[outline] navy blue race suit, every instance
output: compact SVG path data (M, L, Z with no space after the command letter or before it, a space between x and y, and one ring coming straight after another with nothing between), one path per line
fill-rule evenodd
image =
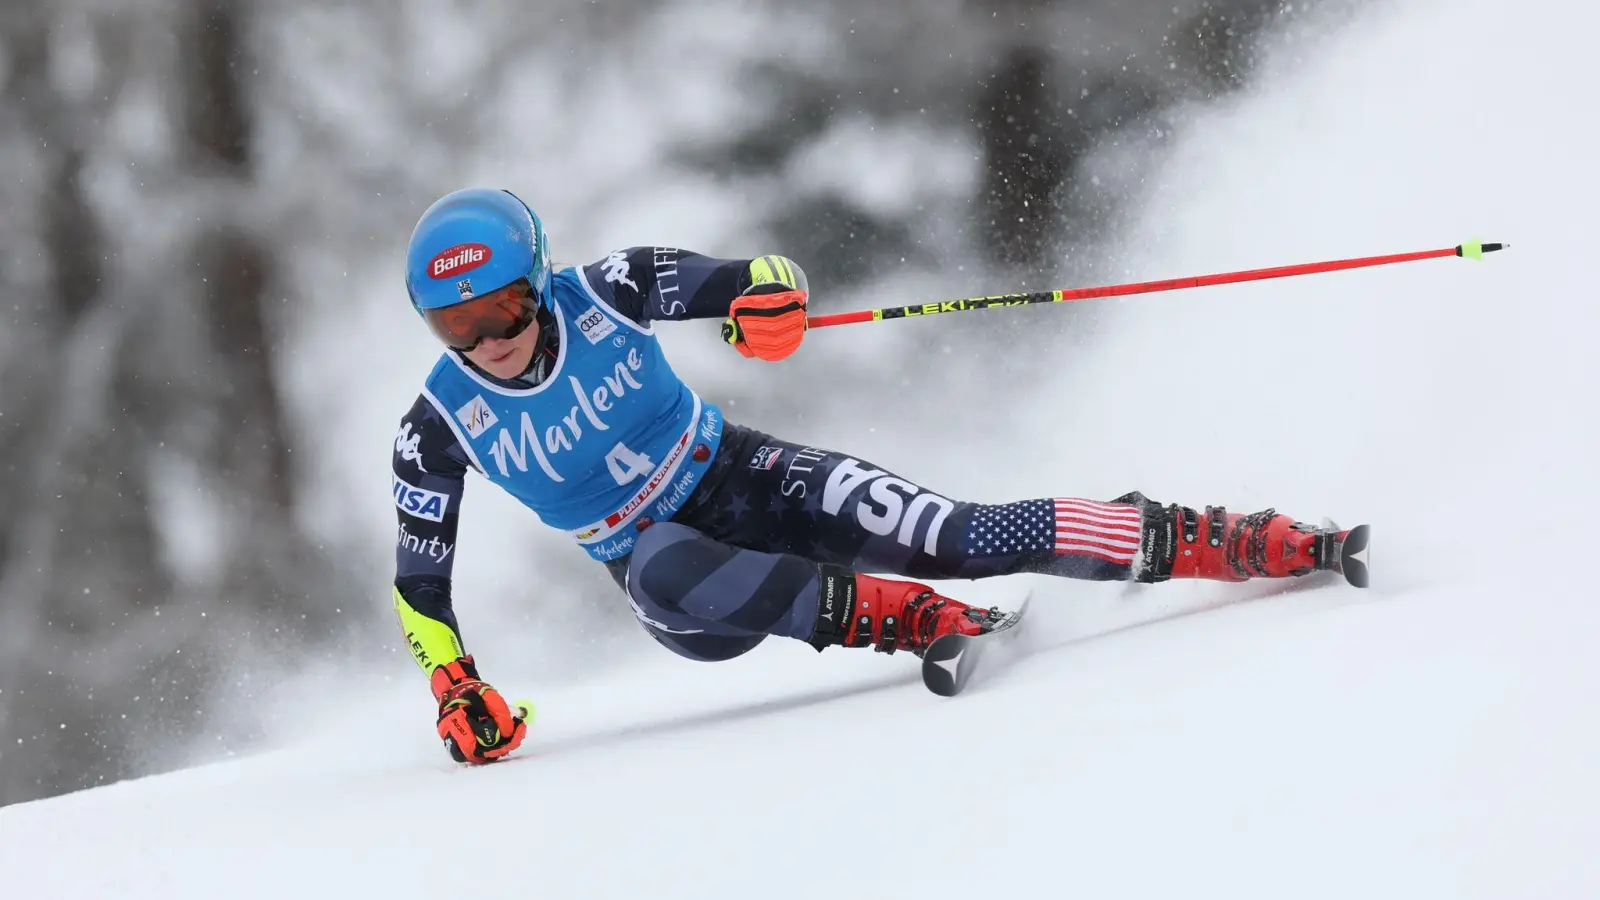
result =
M728 422L705 475L670 521L638 520L638 540L631 552L605 563L645 628L661 643L691 659L720 660L745 652L771 633L808 641L816 624L820 565L917 578L978 578L1021 572L1036 572L1081 579L1118 580L1135 577L1141 541L1140 497L1109 503L1069 498L1042 498L997 505L975 504L936 494L869 462L847 454L788 441ZM393 454L398 519L395 590L411 609L461 635L452 606L451 577L465 476L475 465L436 405L421 395L400 423ZM580 270L589 290L636 324L728 316L729 305L749 283L750 259L718 259L672 248L634 247ZM585 352L584 340L559 343L544 337L527 379L541 379L565 353Z

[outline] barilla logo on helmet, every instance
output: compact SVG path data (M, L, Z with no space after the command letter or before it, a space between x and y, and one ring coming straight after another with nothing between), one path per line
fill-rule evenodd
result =
M437 280L449 278L476 268L488 261L493 256L490 247L481 243L467 243L449 247L433 257L429 264L429 274L431 278Z

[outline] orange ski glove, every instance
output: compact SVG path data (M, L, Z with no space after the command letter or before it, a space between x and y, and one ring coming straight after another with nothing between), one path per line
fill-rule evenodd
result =
M747 275L750 284L730 306L730 317L724 324L721 336L747 358L758 358L769 361L779 361L793 354L801 342L807 329L808 285L803 271L787 257L769 255L752 260Z
M806 308L807 295L803 291L791 290L779 284L757 285L730 305L730 317L723 326L723 337L747 358L758 358L769 361L779 361L791 355L799 346L807 329Z
M458 763L481 764L498 760L517 748L526 734L527 722L532 716L531 708L520 704L514 713L499 692L478 677L472 656L466 656L435 668L431 676L431 686L440 706L437 730L447 749Z

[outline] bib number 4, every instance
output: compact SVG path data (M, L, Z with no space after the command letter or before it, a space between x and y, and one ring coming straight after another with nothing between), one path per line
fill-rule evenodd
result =
M626 484L639 477L650 474L655 469L655 463L645 455L634 452L619 442L607 453L605 459L609 472L618 484Z

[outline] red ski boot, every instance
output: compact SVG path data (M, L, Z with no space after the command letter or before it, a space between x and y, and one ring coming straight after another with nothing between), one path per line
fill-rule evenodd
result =
M1141 581L1164 581L1170 578L1192 578L1236 582L1260 577L1275 578L1306 575L1316 571L1341 571L1341 548L1350 532L1310 526L1269 509L1248 515L1230 514L1222 507L1207 507L1203 516L1191 508L1174 505L1163 508L1136 493L1122 500L1143 506L1145 539L1143 563L1135 577Z
M820 650L829 645L852 647L872 646L881 653L908 650L920 657L933 640L948 633L980 634L989 630L1004 617L998 611L976 608L939 594L925 584L874 577L831 566L821 566L821 595L816 629L810 642Z

